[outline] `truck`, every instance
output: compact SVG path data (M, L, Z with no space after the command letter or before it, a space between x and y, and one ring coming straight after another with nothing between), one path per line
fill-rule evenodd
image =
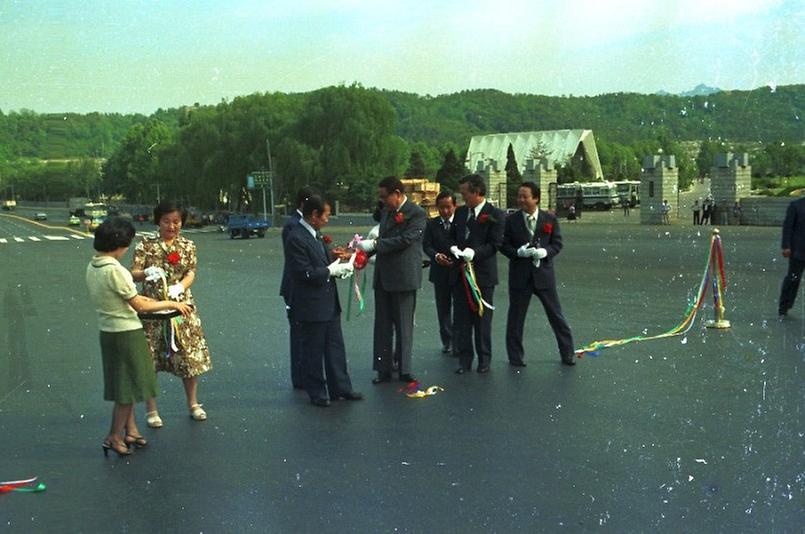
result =
M266 232L270 225L270 221L263 218L260 218L249 215L237 214L233 214L228 217L227 227L231 240L240 235L243 239L247 239L252 235L256 235L260 238L265 237Z
M70 215L78 215L76 212L79 210L83 209L86 204L90 202L90 199L85 197L72 197L67 200L67 205L68 211Z
M16 205L16 201L12 199L7 199L9 200L3 200L2 203L2 209L5 211L11 211L15 209Z

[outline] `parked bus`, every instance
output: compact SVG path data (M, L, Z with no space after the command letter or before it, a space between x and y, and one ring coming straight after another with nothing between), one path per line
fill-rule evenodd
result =
M577 182L557 185L557 208L568 208L572 203L577 207L580 200L582 204L582 208L587 209L608 210L620 204L616 187L613 182L597 182L581 183Z
M628 201L629 202L629 206L633 208L638 206L640 202L639 195L639 191L640 181L623 180L625 181L617 181L613 182L615 185L621 205Z

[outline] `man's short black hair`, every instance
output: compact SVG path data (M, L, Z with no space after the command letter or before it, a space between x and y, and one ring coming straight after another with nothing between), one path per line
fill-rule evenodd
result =
M525 181L518 186L518 188L523 187L529 188L531 190L532 198L540 200L541 193L540 189L535 182L531 181Z
M318 211L319 214L323 213L325 206L330 204L330 203L317 194L313 194L304 200L301 210L304 218L309 219L312 215L313 211Z
M129 247L135 235L135 229L130 221L121 217L111 217L99 225L95 232L93 246L96 251L101 252L111 252L120 248Z
M315 194L317 194L316 190L310 185L305 185L297 191L295 208L300 209L306 199Z
M388 176L380 181L377 186L383 188L390 194L398 190L400 193L404 193L404 187L401 180L395 176Z
M454 206L457 203L455 194L448 190L443 190L437 195L436 200L437 205L439 201L445 198L449 198Z
M166 200L159 203L153 210L154 220L154 225L159 225L161 218L167 214L174 212L179 212L183 227L187 218L187 210L182 205L170 200Z
M471 174L466 176L465 176L459 180L459 184L467 184L469 192L477 193L481 196L485 196L486 192L486 185L483 178L477 174Z

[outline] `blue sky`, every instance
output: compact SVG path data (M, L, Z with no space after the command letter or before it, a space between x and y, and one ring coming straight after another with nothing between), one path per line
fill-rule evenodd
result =
M366 86L435 95L477 88L493 88L512 93L591 95L622 91L653 93L660 89L680 93L701 83L726 89L746 89L803 82L805 2L777 0L685 0L648 2L643 0L507 1L476 0L429 2L369 0L313 1L202 0L196 1L0 0L0 110L142 112L200 102L206 104L256 92L302 92L333 84L358 82Z

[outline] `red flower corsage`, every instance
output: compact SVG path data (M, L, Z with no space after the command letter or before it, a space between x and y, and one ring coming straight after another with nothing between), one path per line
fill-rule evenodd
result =
M181 258L180 254L176 251L172 251L174 252L169 253L166 258L167 262L172 265L177 265L179 262Z
M477 221L479 224L483 224L487 223L489 219L489 215L485 213L483 213L478 216Z
M323 242L327 245L329 245L331 244L333 240L331 236L329 235L323 235L322 238Z
M551 234L553 229L553 225L550 223L545 223L543 226L543 233L546 234Z
M404 216L402 212L397 212L394 216L394 220L396 224L400 224L404 222Z
M368 255L362 250L357 250L355 253L354 268L357 270L361 270L367 265L368 261Z

